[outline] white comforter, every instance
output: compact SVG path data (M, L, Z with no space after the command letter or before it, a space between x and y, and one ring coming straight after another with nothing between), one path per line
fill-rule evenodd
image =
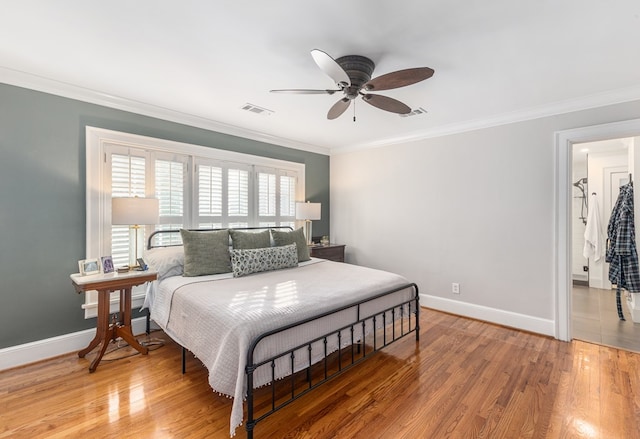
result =
M245 367L247 350L252 340L262 333L339 307L409 283L401 276L386 272L347 264L314 259L295 268L262 273L234 279L229 274L197 277L172 277L164 280L157 286L151 306L151 316L171 337L196 355L209 370L209 382L214 391L234 398L230 424L230 435L234 435L236 427L241 425L243 417L242 401L246 395ZM356 311L352 308L289 332L260 344L256 350L258 359L268 357L354 321ZM387 298L374 301L361 308L361 318L398 302ZM254 388L270 382L270 368L260 368L254 376ZM283 364L278 364L276 372L278 379L291 372ZM300 369L309 363L300 354L300 363L295 368ZM411 290L405 290L401 293L404 300L411 298ZM337 350L337 341L330 347L331 351ZM343 345L350 343L350 337L345 337Z

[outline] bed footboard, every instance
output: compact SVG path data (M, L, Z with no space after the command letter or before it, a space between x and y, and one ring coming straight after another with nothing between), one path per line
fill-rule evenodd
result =
M414 283L410 283L358 302L347 305L323 314L299 321L265 333L253 340L247 352L247 363L245 371L247 380L247 418L245 426L248 438L252 439L254 429L257 423L296 400L327 381L349 369L389 345L414 332L417 343L419 339L419 317L420 311L418 286ZM268 338L302 326L346 310L353 310L354 318L340 327L306 341L267 358L256 360L257 350L261 342ZM270 403L266 404L261 402L259 410L256 406L256 394L254 375L258 368L270 368L271 380L260 390L270 392ZM378 299L391 298L404 290L410 290L410 298L405 298L376 310L373 314L365 310L367 305ZM277 368L282 369L284 364L287 369L287 376L279 379L275 372Z

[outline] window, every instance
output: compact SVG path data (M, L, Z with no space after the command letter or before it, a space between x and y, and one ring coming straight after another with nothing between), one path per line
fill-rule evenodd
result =
M196 208L197 212L195 224L200 228L243 227L247 227L255 225L251 219L253 215L253 210L251 201L252 195L249 182L253 172L253 166L247 164L231 163L200 158L196 158L196 182L197 192L195 196L197 204Z
M257 178L257 183L256 192L259 198L257 211L258 217L258 225L262 227L279 225L295 227L295 203L298 198L296 196L296 186L297 176L292 172L282 169L258 167L256 170Z
M154 195L159 201L159 223L151 230L167 230L180 229L189 223L187 214L188 208L188 181L187 174L189 157L185 155L172 155L153 152L150 160L154 168L153 177ZM179 244L178 236L170 235L161 237L157 244L166 245ZM146 246L146 240L142 246Z
M304 165L295 163L152 138L87 127L87 257L112 256L116 266L125 265L132 260L136 242L130 226L111 225L111 198L116 197L154 197L159 199L159 224L141 227L138 234L138 251L146 247L147 236L155 230L165 229L270 226L295 226L295 202L304 200ZM86 294L85 317L95 317L97 295ZM142 305L144 292L142 288L133 293L133 306ZM172 236L173 242L166 238L161 244L178 244L179 236ZM117 298L112 297L112 309L116 310Z

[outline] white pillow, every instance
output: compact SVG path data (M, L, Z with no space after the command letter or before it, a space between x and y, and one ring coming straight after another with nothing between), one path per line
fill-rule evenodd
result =
M175 276L182 276L184 268L184 250L183 246L173 246L171 247L160 247L147 250L144 254L145 261L150 267L158 272L158 280L162 280L168 277Z

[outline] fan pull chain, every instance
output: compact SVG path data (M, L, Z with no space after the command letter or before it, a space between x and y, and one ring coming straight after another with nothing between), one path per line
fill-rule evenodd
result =
M354 98L353 103L353 121L355 124L356 120L356 113L355 115L356 109L356 101Z

